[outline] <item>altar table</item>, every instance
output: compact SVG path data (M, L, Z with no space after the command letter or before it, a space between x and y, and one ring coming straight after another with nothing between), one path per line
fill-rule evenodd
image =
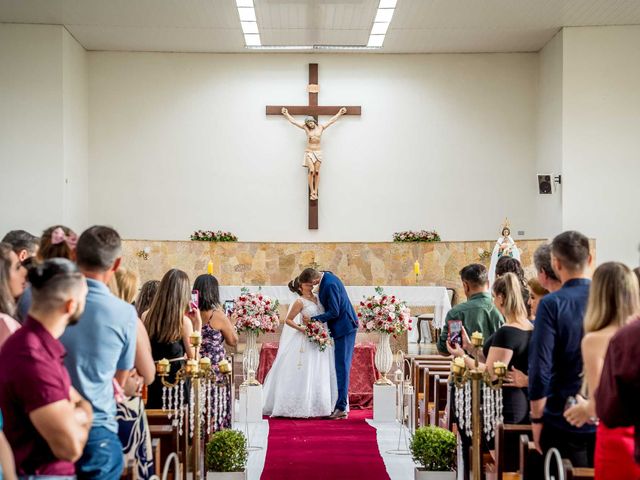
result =
M441 286L382 286L386 294L394 295L411 307L421 307L430 306L434 307L434 327L442 328L446 314L452 308L446 288ZM238 297L241 293L242 288L246 288L252 292L260 291L273 299L277 299L281 304L288 305L292 304L298 297L285 286L220 286L220 301L232 300ZM346 286L347 293L351 301L355 304L359 303L364 297L375 295L375 286Z
M376 348L375 344L370 342L355 344L355 346L350 377L349 394L349 403L351 409L360 409L371 408L373 404L373 383L378 379L378 374L375 368L374 359ZM271 343L263 343L261 348L259 365L256 377L259 382L263 383L275 359L279 344L275 342Z

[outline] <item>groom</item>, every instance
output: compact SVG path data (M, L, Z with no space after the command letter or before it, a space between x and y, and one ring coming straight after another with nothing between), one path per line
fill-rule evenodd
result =
M313 285L315 290L319 284L318 294L319 300L325 309L325 313L311 318L304 317L305 323L311 320L326 322L334 342L335 363L338 391L338 399L330 419L346 419L348 415L347 411L348 401L349 379L355 341L359 323L354 309L350 301L345 288L340 279L331 272L320 272L312 268L307 268L299 276L300 283Z

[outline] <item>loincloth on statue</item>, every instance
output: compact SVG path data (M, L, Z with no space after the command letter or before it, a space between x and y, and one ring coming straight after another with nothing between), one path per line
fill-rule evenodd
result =
M303 164L303 167L310 168L315 168L316 164L322 164L322 151L305 151Z

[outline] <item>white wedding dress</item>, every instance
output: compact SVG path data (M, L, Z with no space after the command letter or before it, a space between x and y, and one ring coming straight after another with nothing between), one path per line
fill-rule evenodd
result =
M324 351L320 351L317 345L310 342L303 333L291 327L285 323L282 333L276 358L264 382L263 391L264 404L262 413L275 417L307 418L329 416L332 412L338 397L333 346L328 346ZM299 296L303 304L302 314L311 317L325 312L322 306ZM297 324L301 325L301 314L294 319Z

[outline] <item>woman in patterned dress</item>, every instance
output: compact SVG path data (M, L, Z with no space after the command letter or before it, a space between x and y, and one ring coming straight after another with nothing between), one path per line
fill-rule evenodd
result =
M217 280L213 275L204 274L197 277L192 288L199 292L199 308L201 313L203 325L201 334L202 342L200 351L201 357L210 358L213 368L217 370L217 364L226 357L224 343L230 346L237 346L238 336L234 326L222 309L219 294L219 285ZM227 406L225 418L218 418L216 424L212 426L214 431L231 427L231 419L230 390L226 389L226 400Z

